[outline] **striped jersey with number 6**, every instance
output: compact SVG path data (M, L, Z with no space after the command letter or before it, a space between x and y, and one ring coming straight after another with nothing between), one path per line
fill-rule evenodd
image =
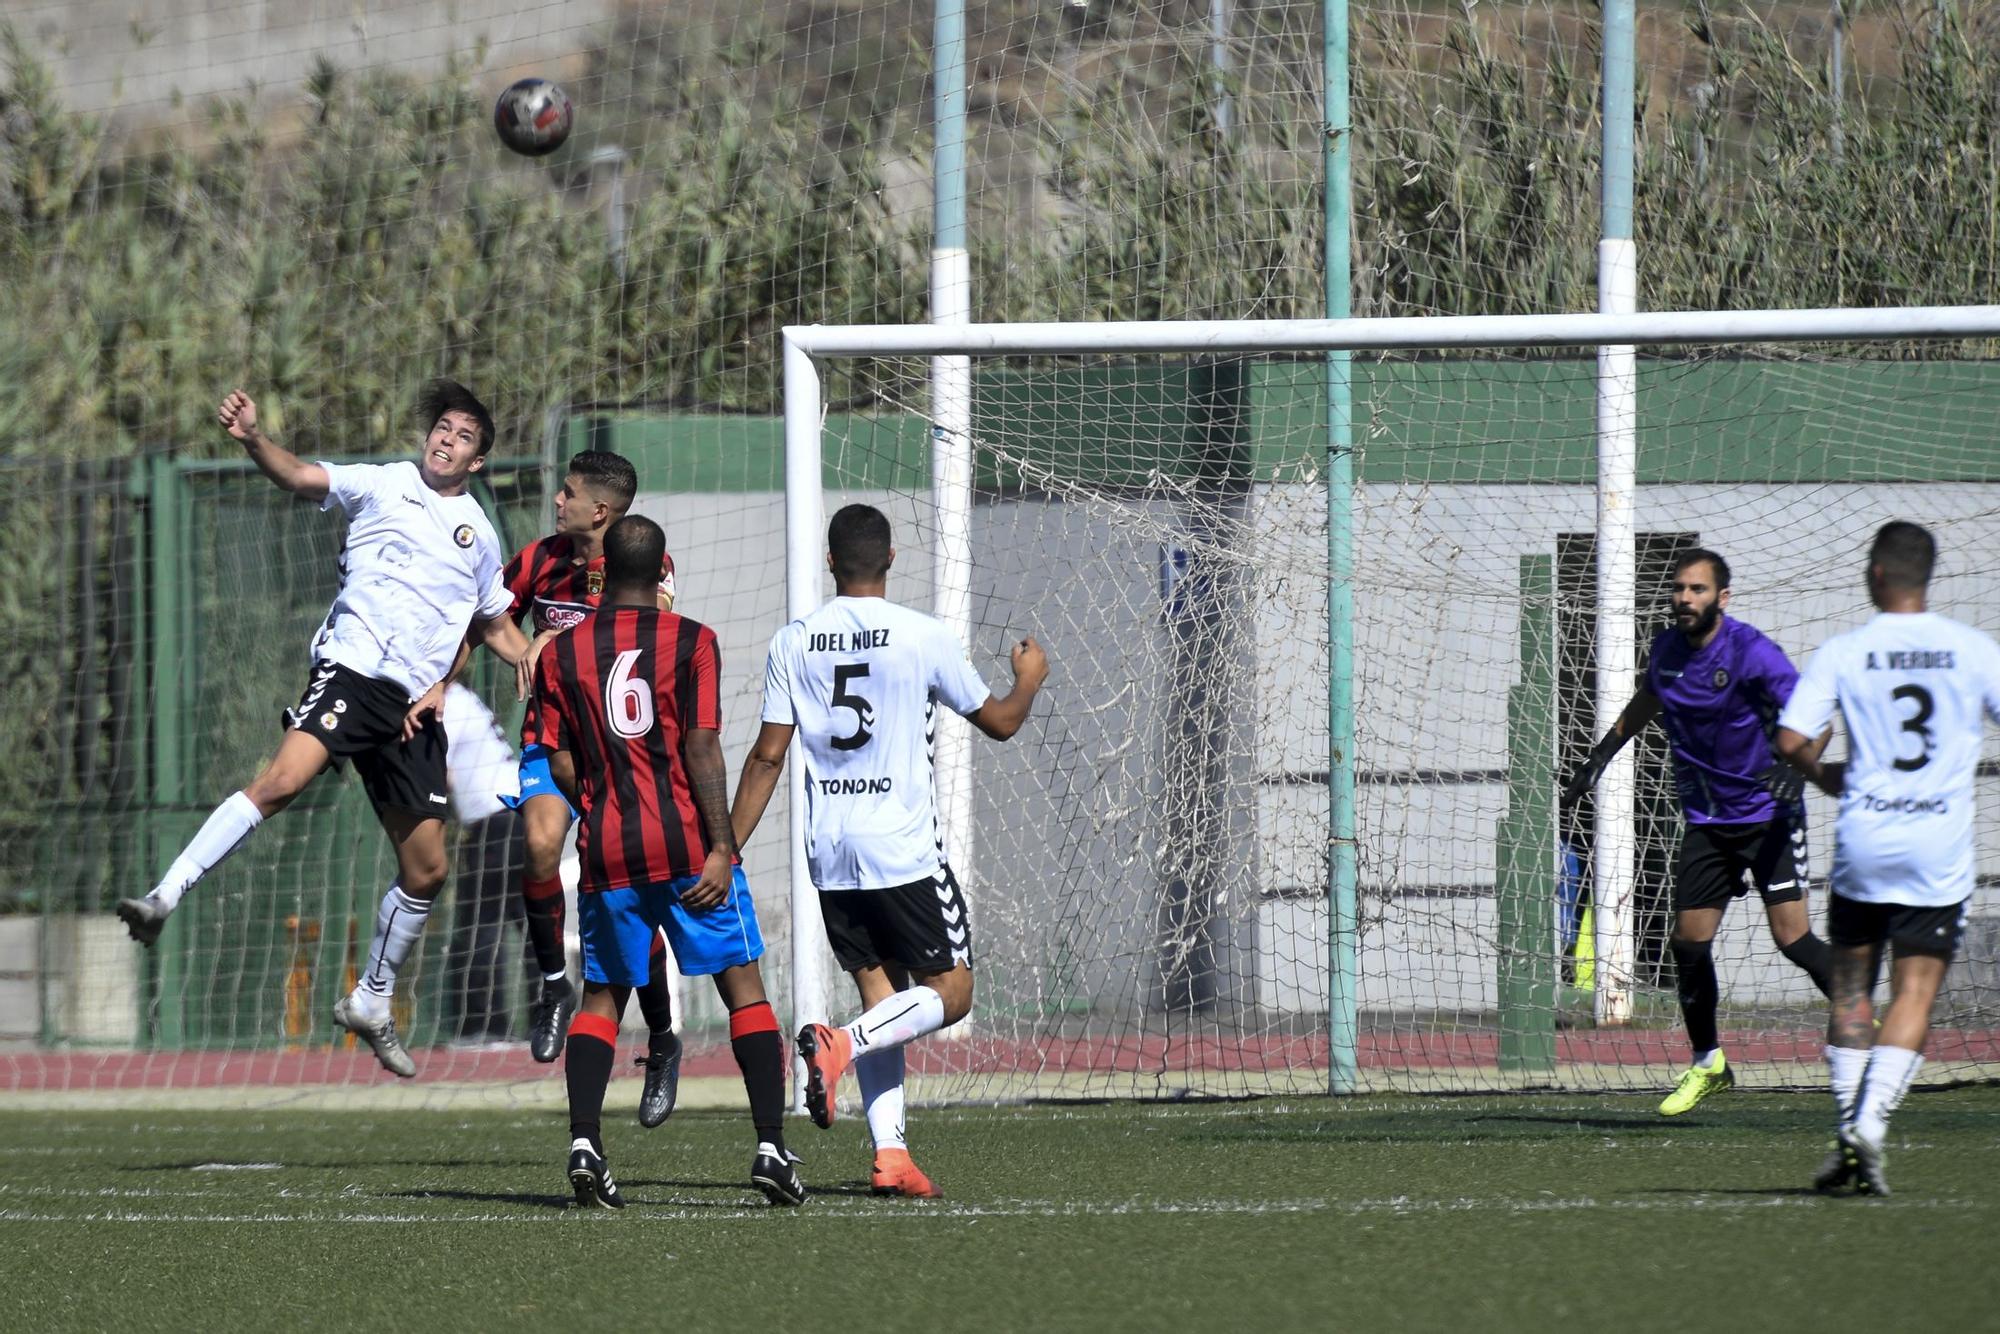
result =
M719 652L713 631L696 621L652 608L607 607L549 643L536 664L534 733L525 739L573 755L583 816L577 833L582 890L596 890L665 882L700 872L709 847L708 833L695 805L681 752L684 734L692 728L720 729Z
M946 863L937 821L932 751L937 702L963 715L978 711L991 694L954 634L936 619L877 597L837 597L805 618L787 625L774 636L767 663L763 721L797 727L805 759L808 819L808 861L812 880L819 889L879 889L906 885L935 876Z

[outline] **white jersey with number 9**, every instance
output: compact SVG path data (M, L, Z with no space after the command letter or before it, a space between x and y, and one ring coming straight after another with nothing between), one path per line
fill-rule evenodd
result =
M774 635L767 662L762 721L797 727L805 757L810 875L818 889L881 889L932 878L946 863L937 821L932 754L936 703L965 715L978 711L991 693L954 635L939 620L879 598L839 597Z

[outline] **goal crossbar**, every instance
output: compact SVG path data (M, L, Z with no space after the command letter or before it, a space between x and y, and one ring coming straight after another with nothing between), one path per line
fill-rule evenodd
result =
M784 327L785 347L812 356L1152 353L1222 353L1410 350L1425 349L1952 338L2000 335L2000 305L1740 311L1325 319L1317 320L1005 323L946 325L820 325Z

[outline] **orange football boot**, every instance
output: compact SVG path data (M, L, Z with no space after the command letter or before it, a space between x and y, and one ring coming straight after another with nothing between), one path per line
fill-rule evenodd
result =
M915 1165L906 1149L878 1149L874 1158L871 1185L872 1193L877 1196L899 1196L911 1198L942 1198L943 1193L922 1170Z
M852 1059L852 1040L845 1030L815 1023L801 1028L796 1039L799 1054L806 1067L805 1105L814 1124L823 1129L830 1128L835 1121L837 1084Z

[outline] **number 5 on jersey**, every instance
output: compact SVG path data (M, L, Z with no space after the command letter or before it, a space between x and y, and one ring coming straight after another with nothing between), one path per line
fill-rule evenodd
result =
M655 719L652 688L647 681L631 674L643 650L631 649L619 652L611 673L606 682L604 696L607 719L615 734L628 739L642 738L652 729Z
M856 714L856 730L846 737L831 737L832 748L842 751L851 751L863 747L871 740L875 717L874 707L868 699L849 690L849 683L855 679L868 677L870 670L868 663L838 665L834 669L831 705L836 708L848 708Z

